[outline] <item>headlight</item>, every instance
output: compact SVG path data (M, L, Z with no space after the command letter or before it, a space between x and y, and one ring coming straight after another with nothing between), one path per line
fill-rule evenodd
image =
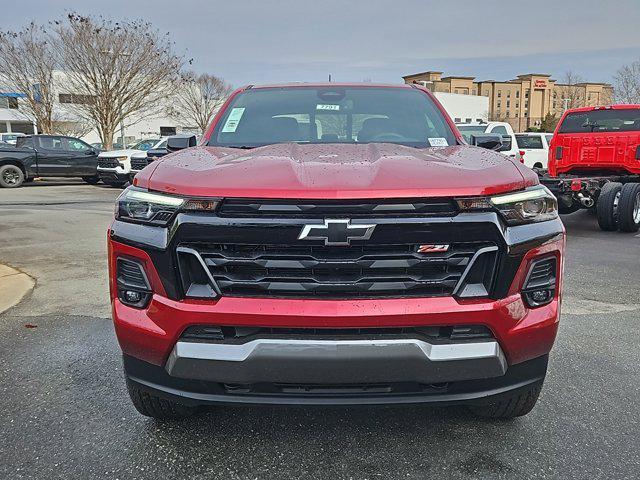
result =
M491 197L466 198L457 200L458 206L463 210L497 210L508 225L518 225L541 222L558 218L558 213L557 200L545 186L539 186L524 191Z
M115 213L116 219L158 226L167 226L178 211L189 211L214 212L219 204L219 199L192 199L157 193L134 187L129 187L117 198Z

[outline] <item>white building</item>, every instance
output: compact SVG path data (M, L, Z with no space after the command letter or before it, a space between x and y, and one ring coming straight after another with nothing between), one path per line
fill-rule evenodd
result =
M22 98L24 95L18 93L0 90L0 133L12 132L16 132L28 134L35 132L35 128L32 122L21 113L20 105L23 101Z
M98 133L78 115L77 103L82 101L82 95L77 95L65 88L65 72L56 71L54 75L54 88L56 101L54 105L54 121L59 128L57 133L80 137L89 143L101 142ZM124 123L125 145L141 139L172 135L183 132L190 132L199 133L197 127L182 124L179 120L169 115L169 108L172 100L166 99L166 108L159 108L162 113L152 116L143 116L139 118L127 118ZM38 133L33 123L26 114L24 95L13 91L5 87L0 86L0 133L7 132ZM119 126L114 136L114 143L121 143Z
M433 92L434 96L438 99L455 123L488 122L489 102L489 97L441 92Z

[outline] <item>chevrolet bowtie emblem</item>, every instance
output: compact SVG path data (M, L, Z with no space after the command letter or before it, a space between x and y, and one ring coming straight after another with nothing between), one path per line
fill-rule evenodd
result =
M375 224L351 224L351 219L325 219L324 224L309 224L304 226L298 237L299 240L323 240L325 246L349 246L352 240L369 240L376 226Z

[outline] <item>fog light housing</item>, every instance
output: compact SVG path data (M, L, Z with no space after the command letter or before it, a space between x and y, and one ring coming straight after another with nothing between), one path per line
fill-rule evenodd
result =
M557 261L556 257L549 257L537 260L532 263L525 281L522 293L524 301L529 307L536 308L548 304L554 299L556 291L557 265Z
M145 308L148 304L151 298L152 291L145 271L143 265L136 261L131 259L119 257L116 261L116 280L119 300L125 305L137 308Z

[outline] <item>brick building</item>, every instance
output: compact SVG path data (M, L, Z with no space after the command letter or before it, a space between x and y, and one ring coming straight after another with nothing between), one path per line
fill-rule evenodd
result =
M524 131L531 127L538 127L547 114L551 114L559 117L566 108L593 105L602 105L611 104L613 97L613 89L610 84L602 83L585 82L568 85L559 83L549 75L533 73L521 75L511 81L498 81L492 80L476 81L475 77L459 76L442 76L443 72L429 71L402 77L406 83L416 83L424 85L432 91L484 96L489 98L489 109L487 117L491 120L508 121L516 131Z

